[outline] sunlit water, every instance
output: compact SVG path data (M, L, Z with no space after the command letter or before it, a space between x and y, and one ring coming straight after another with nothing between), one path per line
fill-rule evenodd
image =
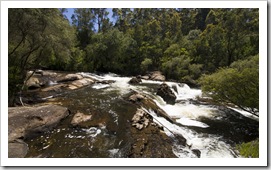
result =
M123 157L129 139L129 135L125 127L129 126L129 122L136 110L136 107L128 102L123 100L124 96L133 90L147 95L153 99L159 107L163 109L171 118L175 119L178 124L172 124L162 117L157 116L152 110L143 109L151 115L157 123L163 125L167 135L174 138L172 132L176 134L181 134L187 141L187 146L181 146L177 143L172 146L172 150L176 156L182 158L191 157L195 157L191 150L195 149L200 150L202 158L227 158L238 157L234 151L235 144L255 138L257 134L258 121L256 117L248 118L249 114L237 109L220 109L218 106L194 104L190 100L195 100L202 95L201 89L191 89L188 85L172 82L166 82L177 97L175 105L166 104L160 96L156 95L156 89L163 82L147 80L143 80L141 84L137 85L133 85L127 84L131 77L121 77L115 74L96 75L91 73L79 73L85 77L91 77L100 80L114 80L116 83L108 84L96 84L61 95L54 99L55 102L60 102L74 113L78 111L82 112L86 114L91 114L96 121L87 124L86 128L73 127L69 124L71 116L55 129L45 133L37 137L27 141L30 147L28 157ZM48 96L49 100L53 96ZM252 130L254 133L248 133Z

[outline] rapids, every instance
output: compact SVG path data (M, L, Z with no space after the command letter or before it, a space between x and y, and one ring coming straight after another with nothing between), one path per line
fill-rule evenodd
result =
M97 121L102 123L93 123L92 127L72 128L67 125L71 118L71 116L55 129L35 138L28 140L29 150L28 157L123 157L123 153L126 145L123 141L130 139L124 127L127 125L127 121L132 119L126 113L130 113L135 112L136 108L127 102L123 102L123 97L133 90L147 95L153 99L157 105L167 113L172 118L176 120L177 124L171 123L164 118L156 115L153 110L149 110L142 108L151 115L158 124L162 124L167 135L173 137L171 133L180 134L187 140L187 146L180 146L176 142L172 147L174 154L179 158L196 157L193 153L193 149L198 149L201 153L201 158L227 158L240 157L234 150L235 145L258 137L258 119L243 111L233 108L228 108L204 103L196 102L198 97L202 97L201 89L191 89L188 85L172 82L165 82L171 89L177 97L175 105L168 105L160 96L156 95L156 90L162 82L149 80L142 80L142 84L134 85L127 84L131 77L123 77L110 73L111 74L98 75L91 73L78 73L86 77L91 77L100 80L114 80L116 83L108 84L100 84L98 83L60 95L56 97L49 96L45 99L50 99L55 102L59 102L64 106L68 107L72 112L80 111L86 114L92 114Z

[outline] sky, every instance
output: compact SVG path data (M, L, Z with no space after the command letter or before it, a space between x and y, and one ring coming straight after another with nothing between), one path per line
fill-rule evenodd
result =
M68 19L69 19L70 23L72 23L71 18L72 14L74 14L74 8L67 8L67 12L65 14ZM110 19L110 20L114 20L112 18L113 12L112 14L112 9L109 8L108 11L109 11L109 15L108 15Z

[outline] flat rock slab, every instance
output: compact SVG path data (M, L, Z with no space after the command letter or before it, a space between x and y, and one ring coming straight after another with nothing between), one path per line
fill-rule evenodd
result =
M54 105L45 105L47 106L31 107L10 107L8 110L8 140L9 142L13 141L17 139L23 139L37 132L44 132L49 130L56 126L60 121L61 120L69 115L69 110L65 107Z
M28 147L26 143L22 142L17 142L18 141L14 142L9 142L8 147L8 157L11 158L24 158L26 155L28 151Z

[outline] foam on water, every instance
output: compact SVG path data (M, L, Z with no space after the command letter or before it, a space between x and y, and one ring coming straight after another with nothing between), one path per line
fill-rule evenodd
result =
M168 115L174 118L183 118L196 119L200 117L211 117L216 116L217 112L215 112L217 109L211 107L205 106L199 106L192 104L187 103L183 104L177 103L174 105L170 105L163 103L162 104L160 99L160 101L156 100L154 100L158 106L168 113Z
M167 135L172 137L173 133L182 135L187 141L187 146L184 146L174 145L173 150L176 156L181 157L195 157L195 156L192 152L193 149L197 149L200 150L201 154L201 158L232 158L235 156L231 150L229 145L224 142L220 140L220 137L213 135L201 134L194 131L185 127L181 127L176 125L169 122L164 118L163 117L159 117L151 110L147 111L145 108L144 110L151 114L154 119L155 122L165 127L164 129Z
M94 84L92 87L92 88L97 89L101 89L106 88L111 86L108 84L101 84L97 83L99 84Z
M176 121L181 124L184 125L191 126L195 126L205 128L209 127L207 124L194 120L188 118L182 117L184 118L177 119Z
M177 97L176 101L181 100L193 99L199 96L201 96L202 93L200 89L191 89L187 84L172 82L166 82L166 83L170 88L171 86L171 89L176 96ZM174 88L177 90L176 92L174 89Z

